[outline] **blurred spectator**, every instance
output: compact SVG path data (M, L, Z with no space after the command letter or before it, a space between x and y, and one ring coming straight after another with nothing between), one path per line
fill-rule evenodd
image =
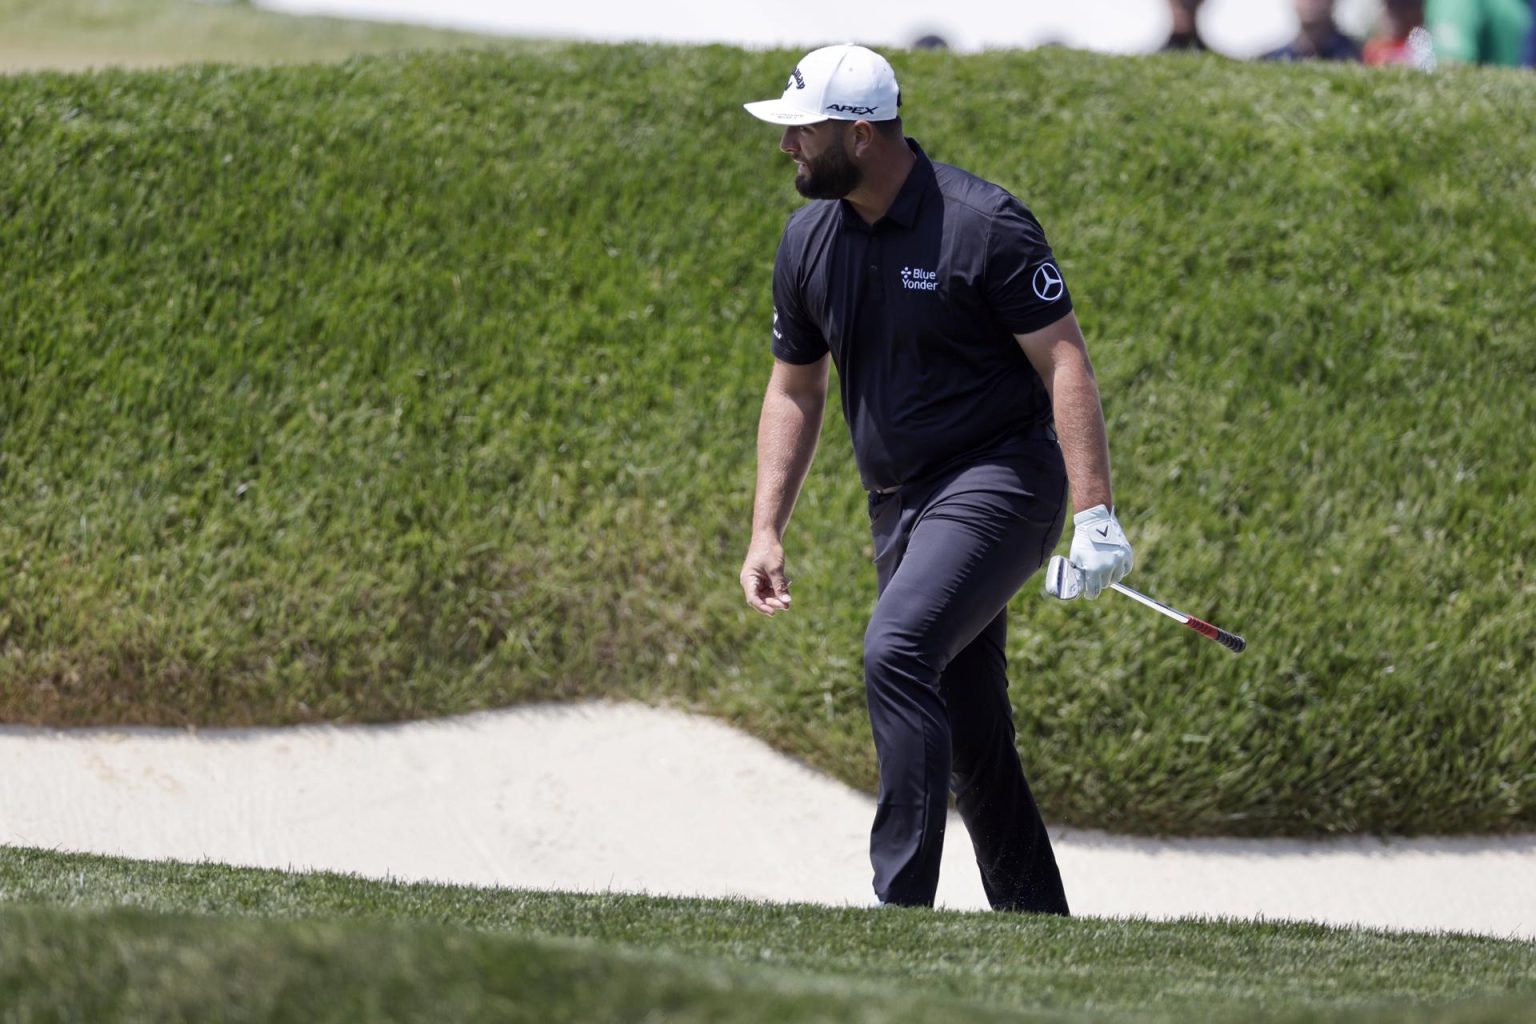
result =
M1529 34L1525 58L1525 65L1536 69L1536 0L1531 0L1532 26Z
M1376 34L1366 41L1362 50L1362 59L1366 65L1419 65L1420 59L1410 44L1410 34L1424 26L1424 0L1385 0L1381 21Z
M1333 16L1334 0L1295 0L1295 8L1300 24L1300 33L1287 45L1264 54L1265 60L1295 61L1316 59L1342 61L1358 61L1362 55L1358 45L1338 29Z
M1197 22L1197 14L1203 0L1168 0L1171 23L1170 35L1161 48L1161 52L1186 51L1208 52L1209 48L1199 33Z
M1426 0L1426 23L1432 35L1436 56L1439 61L1514 66L1523 64L1532 27L1533 13L1529 0Z

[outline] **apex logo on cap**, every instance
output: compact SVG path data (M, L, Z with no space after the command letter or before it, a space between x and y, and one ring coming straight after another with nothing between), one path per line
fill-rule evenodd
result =
M873 106L861 106L833 103L827 105L826 109L830 111L835 111L857 115L867 115L875 113L877 108Z

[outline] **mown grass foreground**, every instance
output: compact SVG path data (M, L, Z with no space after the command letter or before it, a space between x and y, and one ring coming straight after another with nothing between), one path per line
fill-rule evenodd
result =
M949 1021L1056 1020L1107 1021L1271 1020L1472 1022L1517 1020L1536 1009L1536 945L1483 938L1380 933L1286 923L1108 921L663 899L613 894L581 895L387 884L334 875L304 875L0 849L0 1000L9 1010L46 1019L388 1020Z
M857 785L873 779L859 661L873 589L863 502L836 415L788 539L796 610L769 623L744 609L736 581L749 516L757 409L768 368L769 267L784 217L799 203L774 134L738 104L777 91L795 55L684 48L571 46L520 55L462 54L359 60L339 66L14 76L0 83L0 719L11 722L249 723L416 718L531 700L619 695L719 714ZM1443 75L1044 53L898 56L910 131L934 155L995 179L1022 195L1045 224L1076 296L1106 396L1121 516L1139 553L1133 585L1250 637L1239 659L1119 597L1067 608L1022 593L1009 646L1022 753L1049 818L1066 823L1166 833L1477 832L1536 825L1536 631L1531 628L1532 281L1536 281L1536 79L1475 71Z

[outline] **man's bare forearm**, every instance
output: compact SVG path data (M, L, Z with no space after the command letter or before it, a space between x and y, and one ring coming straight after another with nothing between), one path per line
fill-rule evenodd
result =
M781 539L812 462L819 437L825 401L824 396L791 394L772 382L765 396L759 424L757 443L758 462L753 521L753 536L769 535Z
M752 536L739 579L749 607L770 617L791 607L782 537L812 461L819 436L827 389L830 358L825 357L811 364L793 364L777 360L763 402L758 431L758 465Z
M1108 445L1099 391L1092 365L1075 314L1069 313L1060 320L1036 331L1015 336L1051 396L1058 441L1063 452L1075 514L1102 504L1111 509L1113 502Z
M1113 497L1107 436L1096 379L1085 352L1078 349L1076 353L1064 352L1056 363L1050 386L1058 437L1067 469L1074 512L1079 512L1097 505L1113 506Z

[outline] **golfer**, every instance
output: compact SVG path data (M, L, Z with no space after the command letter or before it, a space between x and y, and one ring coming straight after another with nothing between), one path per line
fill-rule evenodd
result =
M1075 528L1069 559L1082 570L1085 596L1094 597L1132 568L1132 551L1114 515L1106 434L1096 381L1062 273L1034 216L1009 192L957 168L934 162L902 131L897 80L885 58L861 46L841 45L812 51L791 73L782 97L744 105L755 117L783 127L780 148L796 162L795 186L810 202L791 215L778 249L773 279L773 368L761 412L752 536L740 577L748 605L770 617L792 605L782 539L816 448L833 363L869 508L880 597L865 635L864 680L881 781L870 846L876 894L884 904L931 906L936 895L950 788L971 837L988 899L994 909L1067 914L1068 908L1051 845L1018 759L1005 670L1006 605L1053 551L1063 529L1070 486Z

